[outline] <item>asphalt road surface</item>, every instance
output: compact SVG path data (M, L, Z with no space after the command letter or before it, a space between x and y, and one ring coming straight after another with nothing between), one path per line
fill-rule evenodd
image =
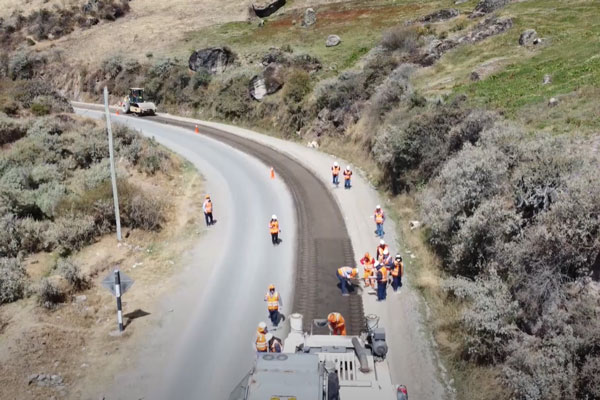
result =
M224 398L251 366L253 357L252 340L258 321L266 319L265 305L262 299L269 283L275 283L283 296L285 314L291 311L305 314L305 329L313 318L325 317L329 311L340 311L347 318L349 333L360 333L364 320L361 296L341 297L336 288L335 270L342 265L353 265L353 249L337 204L324 184L303 166L282 153L239 137L206 127L201 128L201 134L194 134L189 124L182 128L160 124L160 120L113 115L113 122L124 123L143 132L191 161L207 179L206 185L215 203L215 216L218 221L192 253L188 267L182 275L178 292L162 302L165 309L186 310L175 314L140 349L140 360L132 371L123 371L108 398ZM271 245L267 227L269 216L277 213L281 223L283 243L276 247ZM267 167L272 165L287 187L278 179L270 181ZM78 113L102 119L103 113L76 108ZM285 338L283 327L275 335Z

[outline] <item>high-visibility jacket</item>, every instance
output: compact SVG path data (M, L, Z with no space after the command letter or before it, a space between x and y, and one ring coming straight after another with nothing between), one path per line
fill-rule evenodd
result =
M265 333L257 332L256 345L256 350L259 352L267 352L268 349L266 335Z
M383 211L379 210L381 211L375 211L374 217L377 224L379 224L383 223L385 218L384 215Z
M340 276L345 278L348 279L352 278L356 276L356 270L350 267L344 266L346 267L342 267L338 268L337 272Z
M398 277L398 276L402 277L403 275L403 263L404 262L395 260L393 266L391 273L392 276L394 277Z
M203 205L203 209L204 213L212 213L212 201L209 199L208 199L204 201Z
M344 172L343 172L345 180L350 180L352 175L352 171L348 170L344 170Z
M388 275L388 271L386 267L383 267L379 268L377 276L378 280L378 282L383 283L387 282Z
M378 259L382 256L383 256L384 251L387 249L389 253L389 248L387 244L384 245L379 245L376 250L376 255Z
M274 311L279 309L279 296L278 292L275 291L272 295L269 291L266 295L265 298L267 302L267 306L269 311Z
M391 268L394 262L394 260L391 254L386 255L382 255L380 258L379 263L388 268Z
M340 167L338 166L334 166L331 168L333 176L338 176L340 171Z
M372 274L375 261L370 255L367 259L367 257L363 257L360 261L361 264L364 265L364 272L363 279L365 279L369 278Z
M271 220L269 224L270 232L271 234L278 233L279 231L279 222L276 220Z
M334 317L334 318L333 322L329 320L329 324L332 330L334 335L341 335L345 336L346 334L345 324L345 320L341 314L336 312L332 313Z

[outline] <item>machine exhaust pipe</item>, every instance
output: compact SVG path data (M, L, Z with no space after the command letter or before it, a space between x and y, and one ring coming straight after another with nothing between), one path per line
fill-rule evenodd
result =
M351 341L354 347L355 352L359 361L360 366L359 369L361 372L366 373L370 371L370 369L368 365L368 361L366 352L365 348L361 345L357 337L352 337Z

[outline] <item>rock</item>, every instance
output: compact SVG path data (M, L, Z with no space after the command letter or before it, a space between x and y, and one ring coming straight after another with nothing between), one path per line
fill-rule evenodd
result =
M456 0L454 4L457 5L462 4L468 1L469 0Z
M341 43L341 39L339 36L335 35L329 35L327 38L326 43L326 47L331 47L339 45Z
M267 66L261 75L254 76L249 83L249 92L252 98L256 100L261 100L264 96L272 94L278 91L284 85L283 74L283 68L281 64L272 63Z
M260 27L263 27L265 23L266 22L262 19L260 19L258 23L259 28Z
M475 71L472 71L470 75L470 80L473 81L479 81L481 79L479 73Z
M204 68L211 74L221 74L234 63L236 56L228 47L210 47L200 50L194 51L189 58L189 68L194 71Z
M553 107L557 106L559 102L557 101L559 100L554 97L553 97L549 100L548 105L549 107Z
M499 9L503 7L508 4L511 0L480 0L475 8L475 12L480 12L485 14L490 13Z
M318 149L319 147L318 142L316 141L312 141L307 143L307 147L310 148Z
M519 45L524 46L528 46L534 44L535 39L538 39L537 34L537 32L533 29L527 29L520 35L519 40Z
M307 8L304 13L302 24L303 27L308 27L314 25L316 22L316 12L311 8Z
M273 14L286 4L286 0L274 0L276 1L269 2L262 4L252 4L252 7L257 17L261 18L265 18Z
M420 19L420 22L429 23L433 23L453 18L459 15L459 11L455 9L442 9L437 11L436 11L425 16Z
M39 374L30 374L28 378L28 385L30 385L34 382L37 381Z
M496 17L490 17L477 25L474 29L464 36L458 39L458 43L475 43L485 39L491 36L497 35L506 31L513 26L513 21L511 18L503 17L500 18Z
M551 76L549 74L545 74L543 78L543 84L546 85L551 83Z
M420 225L420 221L416 220L414 220L409 222L409 226L411 230L418 228ZM411 253L409 252L407 251L407 253Z
M542 38L537 38L533 40L533 45L537 45L542 43Z
M87 300L87 296L85 295L78 295L76 296L75 297L75 302L78 303L82 303L86 301Z

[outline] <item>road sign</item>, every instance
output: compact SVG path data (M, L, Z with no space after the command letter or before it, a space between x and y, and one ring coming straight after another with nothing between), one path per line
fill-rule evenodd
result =
M101 284L113 294L113 296L117 296L115 285L115 276L114 271L111 271L104 279ZM126 275L120 270L120 294L122 295L134 284L134 280Z

